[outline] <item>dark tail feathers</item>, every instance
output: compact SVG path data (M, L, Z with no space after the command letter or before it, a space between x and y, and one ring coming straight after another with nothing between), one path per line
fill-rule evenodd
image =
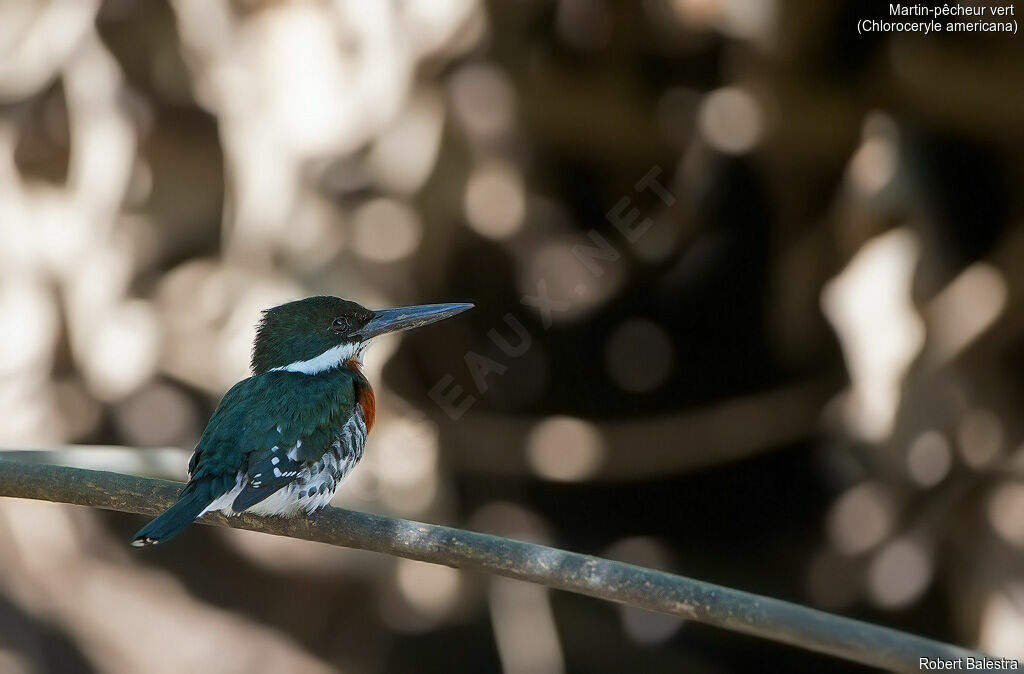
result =
M198 489L182 495L176 503L150 522L136 534L131 544L138 547L154 545L165 542L177 534L197 518L212 501L206 489Z

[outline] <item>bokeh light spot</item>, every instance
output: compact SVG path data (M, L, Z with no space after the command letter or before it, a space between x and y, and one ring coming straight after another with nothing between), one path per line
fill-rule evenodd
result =
M396 569L398 588L408 603L419 612L430 617L438 617L447 613L456 603L461 585L461 576L458 570L446 566L399 558Z
M358 255L375 262L395 262L412 254L420 243L422 226L419 218L415 212L405 204L394 199L378 198L362 204L356 211L353 217L353 248Z
M748 92L738 87L725 87L709 93L702 102L698 113L699 127L703 136L710 146L721 152L728 154L743 154L752 150L760 141L763 130L763 123L761 107L754 97Z
M863 483L849 489L843 493L833 506L828 515L827 527L829 536L834 548L841 553L848 555L855 555L865 552L880 543L892 529L894 513L888 495L875 483Z
M924 325L911 295L911 284L920 253L916 236L907 229L895 229L867 241L842 272L826 285L821 296L824 313L837 332L850 375L852 394L844 400L844 420L851 431L870 441L882 441L891 433L901 396L901 382L924 342Z
M643 393L655 390L667 380L671 373L674 360L674 352L670 336L660 325L644 319L632 319L623 323L614 330L607 343L605 353L606 366L610 376L621 389L633 393Z
M898 162L897 143L898 139L896 125L887 115L876 112L869 115L864 124L863 141L852 157L849 169L849 177L855 187L865 194L874 194L888 185L895 176Z
M438 486L439 435L436 425L431 422L406 416L385 421L379 430L375 432L373 465L380 484L379 489L381 498L391 509L404 514L419 514L429 507L437 494Z
M548 479L563 481L576 481L586 479L598 471L605 457L604 441L594 426L582 420L566 417L552 417L538 424L530 435L527 442L527 457L530 465L537 474Z
M1015 547L1024 549L1024 484L1018 483L1008 483L998 486L989 496L987 506L987 514L992 527L1003 540Z
M579 240L566 238L546 242L534 253L528 256L520 269L519 286L522 294L534 297L542 292L548 297L560 302L558 309L550 312L550 319L554 322L570 322L580 318L612 297L624 283L626 270L622 260L601 262L602 273L598 276L592 273L573 252L574 246L580 245ZM545 290L538 290L542 284Z
M515 90L505 73L492 64L475 64L462 67L451 77L450 90L453 110L457 121L470 135L486 141L506 134L512 127L515 117Z
M84 340L86 344L83 365L90 388L101 400L116 400L130 393L152 377L157 368L160 345L160 333L156 315L144 301L129 301L96 320L94 332Z
M957 429L957 435L959 448L964 461L970 467L979 469L991 464L1003 450L1004 436L1003 427L997 416L988 410L978 409L970 412L964 416Z
M186 396L179 390L165 383L151 383L116 406L114 410L115 421L129 444L142 447L170 446L178 444L185 445L200 429L198 415Z
M907 456L907 470L912 480L917 484L923 487L931 487L941 482L949 472L952 464L952 451L950 444L940 432L930 429L916 438L909 448Z
M868 587L871 598L877 604L885 608L898 608L908 605L918 598L927 589L932 577L932 562L925 549L919 544L910 540L902 539L891 542L879 551L871 563L868 576Z
M474 230L483 236L493 239L505 239L519 230L522 225L526 209L526 196L520 175L511 166L492 162L477 168L470 176L465 189L464 205L467 221Z

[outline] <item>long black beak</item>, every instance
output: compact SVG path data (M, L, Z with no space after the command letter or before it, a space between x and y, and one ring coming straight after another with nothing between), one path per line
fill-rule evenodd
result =
M406 307L377 311L374 316L357 334L363 340L367 340L373 337L392 332L411 329L439 321L456 315L474 307L471 303L447 303Z

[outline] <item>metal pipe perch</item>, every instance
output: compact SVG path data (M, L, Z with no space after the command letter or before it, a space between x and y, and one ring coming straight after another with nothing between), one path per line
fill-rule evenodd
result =
M922 658L959 659L986 657L973 651L778 600L654 570L534 544L469 531L329 507L310 517L270 518L245 514L229 519L219 514L206 515L200 522L361 549L465 569L478 570L668 614L869 665L902 672L917 672ZM0 496L29 498L154 516L175 502L181 483L94 470L0 460Z

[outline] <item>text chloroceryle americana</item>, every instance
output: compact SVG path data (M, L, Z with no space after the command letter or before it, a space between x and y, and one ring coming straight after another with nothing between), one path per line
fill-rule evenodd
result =
M462 303L425 305L378 311L369 310L353 302L331 296L317 296L266 309L257 329L252 355L252 375L234 385L221 400L198 443L188 467L189 480L176 503L140 530L131 543L137 547L165 542L206 512L220 511L228 516L244 512L268 515L293 515L313 512L330 502L339 484L362 457L365 439L375 420L375 401L372 388L360 369L363 352L374 337L439 321L470 309L474 305Z

